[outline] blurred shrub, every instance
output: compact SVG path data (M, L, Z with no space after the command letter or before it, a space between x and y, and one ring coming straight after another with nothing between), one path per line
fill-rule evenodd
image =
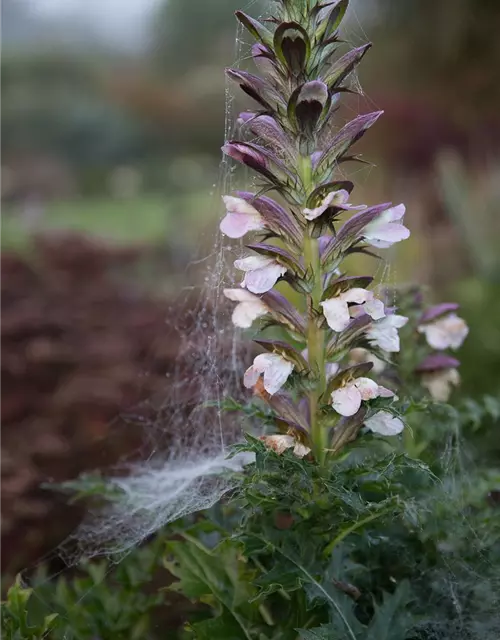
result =
M452 285L453 297L462 304L462 313L470 327L470 333L461 351L462 371L465 391L475 396L485 393L500 393L500 253L498 249L500 238L500 191L499 187L500 165L492 162L478 169L467 170L457 155L444 151L438 158L436 179L439 193L446 214L459 233L460 243L458 250L462 252L472 274L469 278Z

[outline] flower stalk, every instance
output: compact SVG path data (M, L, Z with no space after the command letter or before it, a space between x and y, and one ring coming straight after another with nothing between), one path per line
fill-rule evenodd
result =
M339 165L357 159L350 149L380 117L381 112L362 115L341 127L336 120L337 105L343 92L350 91L349 78L369 48L369 44L339 55L340 44L339 27L347 9L348 0L321 3L311 0L279 0L271 18L262 23L239 11L236 16L256 41L251 51L259 75L236 69L227 70L228 77L256 102L255 109L239 115L242 138L225 142L222 151L257 174L256 192L225 195L227 211L220 230L231 238L242 238L248 233L257 234L259 242L246 245L253 253L237 260L235 266L246 273L241 285L246 293L227 288L225 296L239 303L233 314L234 325L247 329L258 319L262 330L255 341L267 352L258 356L245 374L244 384L272 408L280 434L266 436L266 443L278 452L292 447L297 456L311 452L320 465L365 430L386 435L398 434L404 427L393 406L394 393L374 382L371 361L352 365L349 353L360 346L370 355L385 358L399 349L398 329L408 320L385 306L370 289L371 276L352 277L343 271L344 258L354 253L371 253L371 247L383 249L410 236L403 222L404 206L378 205L371 207L349 203L355 185L339 176ZM282 281L304 296L303 313L273 288ZM265 334L268 327L279 327L284 340L269 340Z

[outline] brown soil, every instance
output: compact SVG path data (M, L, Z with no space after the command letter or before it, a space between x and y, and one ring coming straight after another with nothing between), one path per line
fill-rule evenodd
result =
M80 509L67 506L67 497L41 487L41 483L75 478L82 470L104 468L136 450L144 440L138 423L154 411L154 400L164 394L169 374L173 373L182 343L181 336L189 327L189 315L182 329L177 328L178 318L187 317L182 306L174 307L150 293L132 277L147 257L146 249L119 249L99 244L81 236L67 235L36 240L34 250L28 258L12 254L2 255L2 488L2 571L12 573L36 561L61 541L74 527L81 516ZM124 415L134 415L134 420L125 419ZM190 404L186 395L181 401Z

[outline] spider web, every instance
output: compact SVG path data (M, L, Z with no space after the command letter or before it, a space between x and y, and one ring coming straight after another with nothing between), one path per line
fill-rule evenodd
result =
M106 477L105 503L91 509L84 521L58 550L66 565L73 565L81 559L104 555L113 561L118 561L146 538L174 520L210 507L236 486L235 472L240 472L250 460L244 453L228 459L229 446L242 438L241 420L223 411L221 405L226 398L242 399L241 378L250 356L250 340L243 340L230 321L231 309L225 302L222 291L225 286L235 286L229 265L234 248L229 247L217 229L210 254L191 260L185 276L189 282L198 279L201 270L204 275L199 283L187 287L181 296L186 303L186 317L179 319L178 332L181 342L175 367L159 405L155 407L153 398L148 403L155 416L152 420L143 419L141 427L144 431L146 457L138 461L124 461ZM220 217L222 196L235 188L235 172L230 160L224 156L220 164L219 179L210 198ZM234 134L235 122L234 95L226 80L224 140L228 140ZM242 63L242 28L239 24L236 35L235 48L236 65ZM200 249L208 243L203 236L198 244Z

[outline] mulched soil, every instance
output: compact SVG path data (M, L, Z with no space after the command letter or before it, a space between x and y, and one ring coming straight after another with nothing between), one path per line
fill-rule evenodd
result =
M37 238L32 254L27 257L14 254L2 254L2 487L2 571L10 574L35 562L71 533L81 516L80 508L67 506L67 497L40 487L41 483L75 478L81 471L105 467L134 452L143 442L143 431L136 425L143 419L149 420L155 411L153 402L165 393L168 378L178 367L178 357L185 346L181 336L188 334L193 314L186 313L191 304L173 305L148 291L136 276L148 255L145 248L113 248L78 235ZM187 386L179 400L188 411L196 390ZM190 367L196 369L196 344L193 351L186 355L184 367L188 379ZM135 420L123 419L134 414Z

